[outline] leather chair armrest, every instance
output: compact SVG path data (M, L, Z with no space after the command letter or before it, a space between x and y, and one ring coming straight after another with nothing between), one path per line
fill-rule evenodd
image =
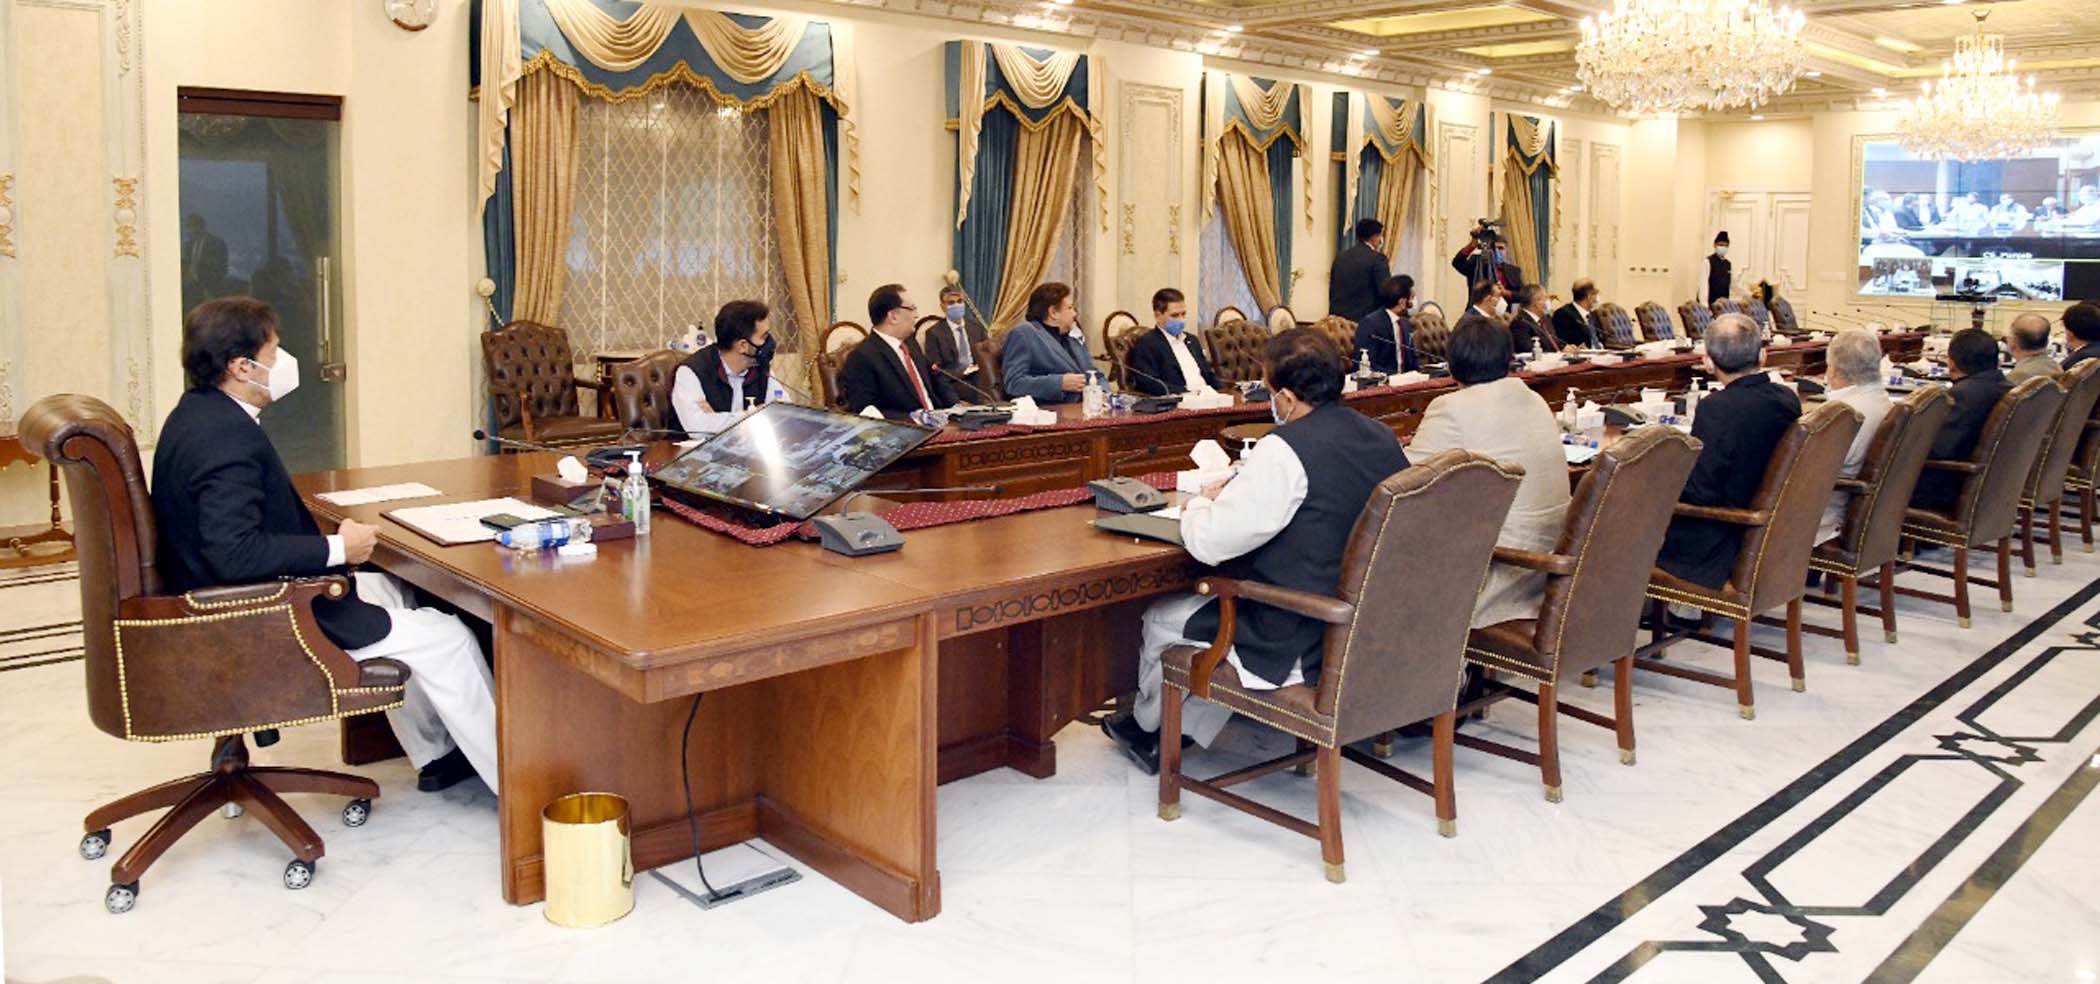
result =
M1925 467L1957 472L1972 475L1981 471L1981 466L1974 462L1946 459L1929 459L1924 462Z
M1712 520L1746 526L1764 526L1769 524L1772 518L1769 511L1695 505L1680 502L1675 507L1675 514L1682 517Z
M283 653L287 670L313 666L316 660L339 687L357 686L363 675L358 663L336 645L322 632L311 608L316 600L341 598L350 591L347 577L333 575L201 589L175 596L140 596L122 602L118 614L119 619L142 622L190 620L204 618L228 624L249 617L267 618L281 608L290 607L301 640L314 659L310 662L304 653L293 651ZM236 627L223 636L229 646L240 646L243 636Z
M573 384L580 389L585 389L601 393L611 388L611 380L577 375L572 377Z
M1868 491L1871 487L1868 483L1855 478L1839 478L1834 485L1837 490L1859 493Z
M1198 593L1216 595L1222 599L1236 597L1269 605L1330 624L1344 624L1354 615L1354 606L1341 600L1260 582L1213 577L1204 579L1197 586Z
M1556 575L1572 575L1575 569L1575 558L1567 555L1540 552L1497 546L1494 550L1493 559L1498 562Z

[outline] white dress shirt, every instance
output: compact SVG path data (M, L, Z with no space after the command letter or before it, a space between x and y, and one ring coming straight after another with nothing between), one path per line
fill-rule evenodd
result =
M742 412L746 397L744 388L748 371L731 373L724 369L735 406L723 411L717 411L707 401L701 383L691 368L681 365L675 373L671 401L680 428L692 434L716 434L729 427Z
M326 566L331 567L342 566L346 561L346 548L344 538L339 534L329 534L324 537L328 551ZM227 394L239 406L260 426L259 415L262 408L251 404L247 401Z
M1184 391L1195 392L1208 386L1203 374L1184 340L1187 336L1185 328L1182 336L1164 334L1183 379Z
M1865 456L1892 403L1884 386L1877 381L1828 391L1825 398L1830 402L1842 403L1860 412L1864 418L1860 429L1849 447L1839 474L1840 478L1856 478L1863 467ZM1852 493L1841 489L1834 493L1821 518L1816 539L1820 543L1836 535L1840 528Z
M1181 506L1180 528L1183 544L1194 559L1212 567L1261 547L1285 529L1309 493L1308 477L1300 459L1284 440L1272 433L1261 438L1243 457L1238 473L1224 487L1215 501L1198 495ZM1285 681L1277 686L1243 670L1236 653L1227 654L1246 689L1272 689L1304 683L1302 666L1294 665Z
M920 375L913 360L909 356L902 340L879 331L875 334L886 342L902 365L909 380L917 380L921 391L922 409L931 410L932 390L924 377Z

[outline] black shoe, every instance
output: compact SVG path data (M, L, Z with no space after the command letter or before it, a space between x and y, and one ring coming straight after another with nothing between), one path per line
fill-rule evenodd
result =
M1103 720L1101 726L1104 733L1142 770L1149 775L1157 775L1160 767L1159 737L1156 732L1147 731L1136 723L1133 716L1128 713L1119 713Z
M417 787L421 792L438 792L449 788L465 780L476 776L476 771L460 749L456 748L444 756L425 765L419 772Z

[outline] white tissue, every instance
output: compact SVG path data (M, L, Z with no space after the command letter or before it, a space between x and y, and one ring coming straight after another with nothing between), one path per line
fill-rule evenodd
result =
M1181 399L1180 408L1190 410L1226 408L1233 404L1233 397L1229 394L1217 392L1204 386L1201 390L1184 394Z
M858 415L866 418L880 420L885 418L881 411L875 406L871 404L863 409Z
M1039 426L1048 426L1056 423L1056 416L1054 412L1040 409L1031 396L1019 396L1012 400L1010 423L1018 425Z
M1195 469L1178 471L1176 477L1176 491L1188 494L1198 494L1205 486L1230 477L1232 473L1230 458L1216 440L1207 439L1197 443L1191 451L1190 456L1197 466Z
M561 458L557 463L557 473L564 480L571 483L581 483L587 481L589 474L587 468L579 459L572 455Z
M1190 457L1199 470L1212 470L1229 467L1230 457L1215 439L1205 439L1195 444L1190 453Z
M1408 371L1403 373L1392 374L1387 377L1387 386L1403 386L1427 381L1430 377L1425 373L1418 371Z

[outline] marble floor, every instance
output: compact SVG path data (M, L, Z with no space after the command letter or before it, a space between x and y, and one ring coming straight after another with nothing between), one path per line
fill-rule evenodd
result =
M209 821L149 871L137 909L117 918L102 911L108 864L77 857L81 815L99 802L200 766L203 745L127 745L93 730L82 709L76 585L64 567L0 578L0 962L8 982L684 981L748 977L785 981L1218 981L2087 982L2100 978L2100 817L2100 698L2100 556L2072 550L2063 564L2017 580L2018 612L2002 614L1983 591L1973 629L1956 629L1950 610L1904 602L1900 644L1867 643L1862 666L1846 666L1836 642L1809 636L1807 693L1788 692L1783 667L1760 661L1757 720L1739 720L1728 692L1649 674L1637 686L1638 766L1621 766L1608 732L1563 719L1564 803L1545 802L1534 770L1462 749L1457 753L1459 837L1437 838L1427 799L1351 764L1342 784L1348 883L1322 881L1316 844L1192 797L1175 824L1155 818L1155 787L1085 725L1059 735L1059 775L1041 782L1002 770L940 788L941 916L906 926L816 874L775 891L704 912L656 877L638 878L636 911L598 931L562 930L498 897L493 798L477 784L420 795L403 761L368 768L385 788L369 825L348 830L332 819L339 802L301 798L330 849L313 887L290 893L278 880L287 853L251 819ZM1191 767L1225 770L1283 746L1280 737L1238 722ZM304 727L256 757L278 763L332 763L334 730ZM1313 784L1282 774L1251 783L1251 795L1311 817ZM1528 707L1498 706L1480 732L1529 742ZM1690 643L1672 657L1719 668L1727 654ZM1609 687L1566 695L1608 713ZM1429 750L1403 742L1401 763L1425 769ZM117 827L117 852L147 826L137 819Z

